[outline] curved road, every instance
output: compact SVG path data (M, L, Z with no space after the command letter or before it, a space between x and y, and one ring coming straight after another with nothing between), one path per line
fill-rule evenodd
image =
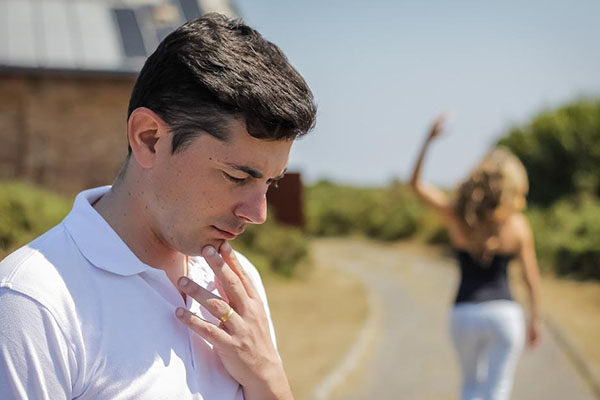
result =
M335 391L337 400L363 400L410 399L443 400L458 399L459 375L447 328L447 317L457 281L457 274L451 263L438 257L406 251L400 247L359 240L335 239L323 239L314 242L314 256L320 264L327 265L353 275L362 281L373 296L377 316L371 326L373 333L366 355L361 358L360 367ZM519 364L512 399L577 400L595 400L591 390L550 334L544 330L541 344L535 351L526 351Z

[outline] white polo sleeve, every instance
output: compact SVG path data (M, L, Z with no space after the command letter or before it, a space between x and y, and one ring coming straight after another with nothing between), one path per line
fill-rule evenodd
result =
M72 399L72 378L75 362L74 354L66 337L55 319L48 309L31 297L4 287L0 287L0 399L42 399L55 400Z

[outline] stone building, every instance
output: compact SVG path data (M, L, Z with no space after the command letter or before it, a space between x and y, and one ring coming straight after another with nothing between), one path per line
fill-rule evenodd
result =
M163 38L177 26L206 12L216 11L230 15L238 15L232 2L226 0L0 0L0 25L5 29L0 41L0 179L20 179L32 181L59 192L71 195L84 188L110 183L127 152L126 130L127 105L133 83L145 59Z

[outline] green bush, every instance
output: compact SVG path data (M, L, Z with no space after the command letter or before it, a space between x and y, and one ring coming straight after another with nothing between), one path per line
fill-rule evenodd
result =
M529 201L533 204L548 206L555 201L581 193L600 195L600 100L581 100L556 109L540 113L528 124L514 128L498 143L508 147L519 157L527 169L530 180L530 187Z
M442 220L438 214L430 210L426 211L420 219L419 230L418 234L425 243L435 245L446 245L450 243L448 232Z
M365 188L335 185L329 182L321 182L306 189L306 204L307 228L309 233L319 236L341 236L351 234L362 234L371 238L389 241L412 237L419 231L424 219L428 213L416 198L410 189L404 185L395 183L386 188Z
M594 198L584 197L583 198L563 200L546 209L538 208L531 210L528 214L536 240L536 248L542 264L548 266L559 275L582 279L600 279L600 201Z
M542 266L559 274L580 278L600 279L600 174L600 100L587 99L573 102L557 109L545 111L534 117L531 123L513 129L498 143L508 147L519 157L527 169L530 181L529 202L534 206L528 213L536 239L536 246Z
M586 100L572 103L557 109L544 112L533 118L531 123L511 130L499 143L508 146L523 162L528 172L531 187L529 201L533 208L528 213L536 240L536 246L542 267L553 271L560 275L586 279L600 279L600 100ZM361 188L335 185L328 182L321 182L307 189L306 213L309 233L320 236L343 235L355 233L382 240L395 240L416 236L431 244L449 244L448 233L438 215L423 206L406 186L396 183L386 188Z
M328 182L321 182L313 186L305 188L305 213L306 217L307 231L311 234L319 236L339 236L357 232L357 221L362 219L361 215L367 212L368 202L368 194L363 190L357 188L334 185Z
M298 267L301 261L307 257L309 253L308 240L306 236L301 230L275 223L270 217L264 225L249 225L244 233L234 241L233 246L238 250L245 254L261 272L266 272L270 270L280 275L291 277L298 274Z
M26 183L16 182L0 182L0 259L5 256L14 249L25 244L46 231L61 221L71 208L71 201L53 193Z
M66 198L30 184L18 182L0 182L0 259L5 257L8 253L32 240L60 222L70 210L72 202ZM234 247L250 258L257 268L265 272L271 270L279 274L290 276L295 275L298 263L308 255L308 243L306 237L300 230L279 225L270 219L264 226L249 226L246 233L235 241Z

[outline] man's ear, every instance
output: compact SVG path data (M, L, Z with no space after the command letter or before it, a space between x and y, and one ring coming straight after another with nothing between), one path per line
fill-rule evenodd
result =
M128 120L127 129L129 144L132 150L132 154L137 163L143 168L152 168L155 162L160 140L160 147L164 148L166 143L161 142L170 140L170 136L168 126L158 115L148 108L141 107L134 110L131 114Z

